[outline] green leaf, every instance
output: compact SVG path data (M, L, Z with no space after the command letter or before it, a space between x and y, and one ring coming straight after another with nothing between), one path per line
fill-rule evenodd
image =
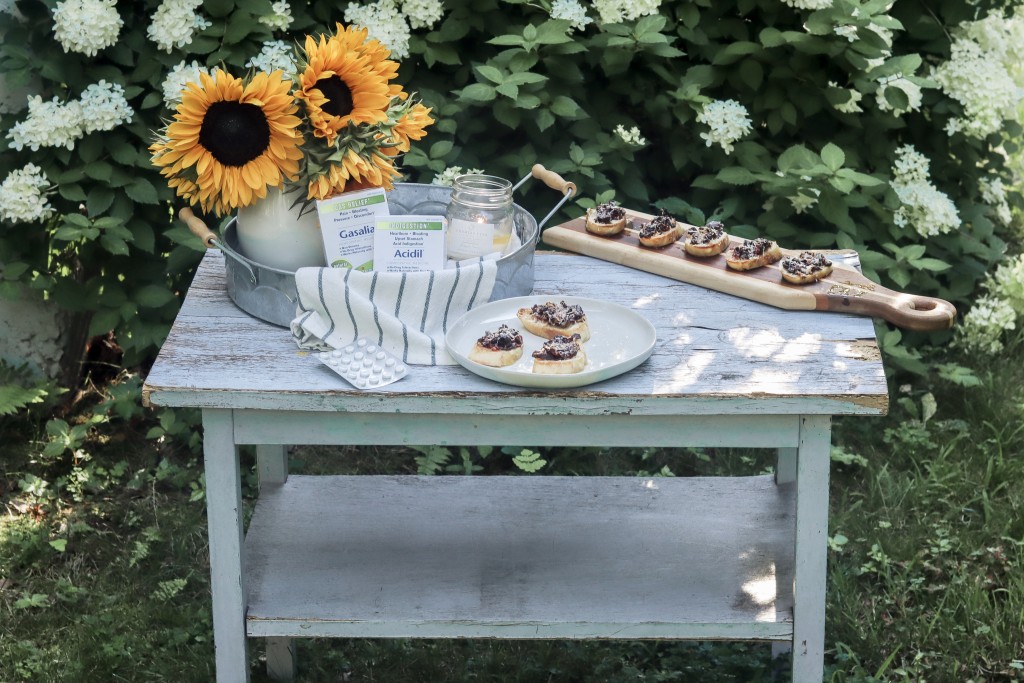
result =
M47 394L45 390L38 387L24 387L14 384L0 384L0 416L11 415L32 404L41 403Z
M475 83L467 86L459 93L459 99L464 101L487 102L495 99L496 94L495 87L480 83Z
M138 203L147 204L155 204L159 203L159 197L156 189L148 179L139 176L132 184L125 187L125 191L129 198Z
M85 172L87 176L95 180L105 182L109 181L114 168L108 163L101 161L95 161L85 166Z
M764 76L764 69L757 60L743 60L738 70L741 81L752 90L758 90L763 82Z
M122 238L108 234L104 234L99 239L100 245L107 251L116 255L128 255L130 251L126 242Z
M452 149L454 145L451 140L442 140L433 144L430 149L429 156L433 159L440 159L445 157Z
M521 72L519 73L512 74L504 81L507 83L511 83L517 85L521 85L535 83L541 83L549 79L548 77L543 75L531 72Z
M784 173L792 173L797 174L821 163L820 158L814 153L802 145L794 145L787 149L779 156L778 163L778 169Z
M114 193L109 188L102 186L98 186L89 192L87 203L87 210L90 217L95 217L105 212L113 202L114 198Z
M580 109L577 103L572 99L563 95L558 95L552 101L550 105L551 112L560 117L569 118L574 118Z
M234 9L235 5L234 0L204 0L203 5L203 11L212 17L217 18L221 18L229 16Z
M98 160L103 151L103 141L101 135L91 134L84 137L77 145L77 152L80 159L87 165Z
M536 114L535 121L539 130L543 131L552 126L555 122L555 117L550 110L542 109Z
M477 71L480 75L496 84L500 84L504 81L504 76L501 71L501 70L493 66L483 64L475 67Z
M717 173L716 178L724 182L734 185L749 185L757 182L757 178L746 168L739 166L730 167L724 168Z
M519 90L518 86L512 83L504 83L496 87L496 91L500 94L514 101L519 97Z
M826 144L822 150L821 158L825 165L834 172L838 171L845 163L845 154L840 147L830 142Z
M538 96L527 93L521 93L516 102L517 107L525 109L533 109L539 107L542 103Z
M505 35L497 36L487 41L487 43L500 46L517 46L522 47L524 44L524 40L520 35L507 34Z
M49 541L49 545L57 551L63 553L66 551L67 539L54 539L56 540Z
M714 65L725 65L734 63L744 56L758 53L762 50L762 46L758 43L747 41L736 41L717 51L712 61Z
M946 262L933 258L921 258L912 260L910 264L920 269L932 272L944 272L950 269L952 266Z
M537 29L535 38L527 38L541 44L550 45L555 45L573 42L573 37L567 33L570 27L570 22L563 20L549 20L539 26ZM527 37L525 30L524 37Z
M167 304L176 299L175 295L165 287L160 285L153 284L151 285L146 285L136 290L131 293L132 300L144 308L157 308Z
M58 193L65 199L69 201L74 201L81 202L86 201L87 197L84 191L80 185L72 183L73 184L58 184Z

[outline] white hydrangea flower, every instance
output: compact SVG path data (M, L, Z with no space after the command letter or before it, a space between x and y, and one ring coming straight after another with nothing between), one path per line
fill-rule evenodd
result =
M189 64L183 60L173 67L164 80L162 84L163 97L167 108L174 109L181 100L182 93L186 88L186 84L190 82L200 83L200 73L211 75L210 69L200 66L198 62L194 60Z
M460 166L452 166L447 168L442 172L436 175L432 182L434 185L452 186L456 178L461 175L468 174L484 174L484 170L480 169L469 169L465 170Z
M614 130L615 134L626 143L631 145L640 146L647 145L647 140L642 136L638 127L634 126L628 130L621 124L618 124Z
M409 56L409 50L410 28L404 16L397 8L394 0L379 0L374 4L360 5L353 3L349 4L343 17L347 23L364 27L368 29L369 37L376 39L390 50L392 59L402 59Z
M52 185L41 168L29 162L24 168L12 171L0 186L0 218L17 223L24 223L47 219L55 213L53 207L49 205L47 194L54 189Z
M116 0L67 0L57 3L53 10L54 18L54 33L57 40L62 46L65 53L76 52L92 57L102 50L114 44L124 23L116 9Z
M895 116L900 116L905 113L918 110L922 102L922 92L920 86L905 78L902 74L898 73L893 75L884 77L877 80L876 101L880 111L890 111ZM908 109L902 109L892 106L885 97L886 88L895 88L902 91L908 99Z
M258 21L274 30L283 31L287 30L293 20L289 3L285 0L279 0L272 4L272 14L259 17Z
M1004 120L1016 120L1016 108L1024 93L1016 83L996 53L984 50L981 45L968 38L955 38L952 44L950 59L933 70L932 77L946 95L960 103L963 108L963 117L951 119L946 128L949 135L961 132L970 137L983 138L1000 130Z
M264 43L259 54L248 61L245 66L269 73L279 70L284 72L285 76L289 77L296 72L295 54L290 45L284 41L269 41Z
M696 118L697 122L706 124L710 128L709 132L701 133L700 137L704 139L708 148L714 144L719 144L727 155L733 151L733 143L752 131L752 125L747 109L741 104L734 100L714 100L705 106Z
M897 158L891 170L893 177L890 184L900 200L901 204L894 215L894 223L899 227L911 226L920 236L929 237L942 233L947 233L959 227L961 223L956 207L947 195L936 188L931 182L929 176L930 161L909 144L896 150Z
M170 53L175 47L181 48L186 46L192 42L193 33L197 30L203 30L211 25L211 22L197 13L197 9L202 5L202 0L163 0L154 14L150 25L147 30L148 37L157 44L160 49Z
M130 122L134 115L134 111L127 102L124 95L125 89L119 84L111 84L103 80L86 88L79 100L81 111L83 129L85 133L111 130L124 123Z
M444 11L444 6L442 0L405 0L402 4L402 11L405 15L411 28L415 29L426 28L432 28L442 18Z
M857 35L858 27L855 25L841 25L834 28L834 33L839 36L845 38L852 43L857 39Z
M990 178L982 178L979 182L979 188L984 202L992 206L995 210L996 216L1000 223L1005 226L1009 225L1012 219L1011 211L1006 196L1006 190L1001 179L997 177Z
M593 5L597 11L602 24L619 23L635 20L642 16L657 14L660 6L660 0L594 0Z
M888 28L872 22L867 27L867 29L877 34L887 45L891 47L893 42L893 31Z
M1007 301L1019 315L1024 315L1024 255L1018 255L1001 263L985 283L985 287L996 297Z
M846 89L849 95L849 99L845 102L833 105L834 109L842 113L860 113L864 111L859 104L863 97L862 93L855 89ZM839 87L836 83L828 83L832 87Z
M783 0L784 4L797 9L814 10L825 9L832 6L832 0Z
M802 214L818 202L818 198L820 194L820 190L816 188L800 188L797 195L788 197L790 202L797 214Z
M570 22L573 29L583 31L593 20L587 15L586 8L577 0L555 0L552 5L550 16L554 19L566 20Z
M1015 329L1017 314L1009 302L1004 299L986 295L979 298L965 316L957 331L957 343L967 349L990 353L997 353L1003 349L1002 336L1004 331Z
M65 147L70 150L74 148L74 143L84 135L81 106L77 101L62 103L56 98L45 103L40 96L29 96L28 101L28 114L25 120L15 123L6 136L11 140L10 146L19 151L26 147L36 152L42 147Z

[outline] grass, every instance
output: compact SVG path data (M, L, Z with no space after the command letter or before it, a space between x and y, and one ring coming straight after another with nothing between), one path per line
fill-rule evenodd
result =
M885 681L980 682L1024 681L1024 352L1019 346L997 359L971 362L983 385L969 389L936 380L896 390L890 417L836 420L831 493L826 680L842 683ZM71 425L110 412L80 439L58 428L44 429L45 416L23 415L0 424L0 681L210 681L213 675L203 491L200 467L184 416L146 415L132 405L137 378L110 389L106 403L65 419ZM772 660L768 646L744 643L492 641L299 640L300 681L603 681L787 681L787 663ZM540 453L548 462L540 473L721 475L762 472L773 464L767 451L551 449ZM292 471L370 473L417 471L417 456L440 470L478 468L481 475L516 471L507 453L425 453L402 449L301 449L292 452ZM260 643L252 640L253 681L264 681ZM251 473L246 487L250 498L256 481ZM45 448L62 437L64 446Z

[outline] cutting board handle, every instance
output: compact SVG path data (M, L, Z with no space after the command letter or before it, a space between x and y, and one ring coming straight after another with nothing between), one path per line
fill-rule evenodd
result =
M957 313L956 308L949 302L942 299L920 295L899 293L879 288L874 292L854 297L832 295L828 297L828 310L844 312L859 313L881 318L901 328L917 331L938 331L951 328L955 322Z

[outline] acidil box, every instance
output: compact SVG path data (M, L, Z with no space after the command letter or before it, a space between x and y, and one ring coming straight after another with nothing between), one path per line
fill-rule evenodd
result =
M442 270L445 265L446 256L445 249L447 222L443 216L402 215L376 218L373 240L373 262L375 271L401 273L437 270Z
M374 270L374 232L376 218L390 214L383 187L344 193L330 199L317 202L327 264L332 267L350 268L366 272Z

